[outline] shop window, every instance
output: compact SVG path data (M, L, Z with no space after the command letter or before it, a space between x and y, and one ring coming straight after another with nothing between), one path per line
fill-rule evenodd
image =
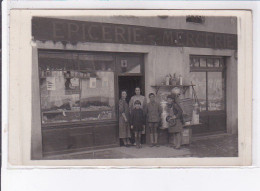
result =
M198 99L200 103L201 111L221 111L225 110L225 76L224 57L198 56L190 56L190 79L195 86L195 90L197 94ZM194 64L199 61L199 64Z
M42 122L43 124L68 122L87 121L100 120L98 121L114 119L115 115L114 81L114 65L115 61L113 57L109 55L97 54L64 53L63 53L39 52L39 63L40 85L41 102Z

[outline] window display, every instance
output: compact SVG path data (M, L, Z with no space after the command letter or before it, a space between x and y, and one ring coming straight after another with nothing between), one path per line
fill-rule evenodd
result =
M222 77L222 73L220 72L209 72L208 75L208 110L211 111L222 110L226 109L224 107L224 80Z
M114 79L114 60L112 56L94 54L62 53L43 52L45 51L39 53L39 63L40 85L41 102L42 122L43 124L68 122L115 119Z
M201 111L221 111L225 110L225 82L224 61L224 57L198 56L190 56L190 72L191 70L190 76L191 82L197 86L194 87L197 94L197 96L200 103ZM200 64L200 67L196 66L195 62L199 60Z
M192 84L195 84L194 88L197 94L198 101L200 102L200 110L203 111L207 110L207 106L206 93L206 73L204 72L193 72L191 73L190 74L190 79L192 80Z

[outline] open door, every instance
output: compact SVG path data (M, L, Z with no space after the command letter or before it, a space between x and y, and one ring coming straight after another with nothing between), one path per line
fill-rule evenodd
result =
M142 81L142 76L119 76L118 79L119 94L119 98L121 98L121 94L120 96L122 90L126 90L127 92L127 96L126 100L128 104L130 100L130 99L134 94L135 96L135 89L136 87L140 87L141 89L141 94L144 95L144 89Z

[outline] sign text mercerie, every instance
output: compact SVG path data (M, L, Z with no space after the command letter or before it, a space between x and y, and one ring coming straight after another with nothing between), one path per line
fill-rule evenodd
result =
M79 42L115 43L125 44L146 45L162 46L183 47L197 47L204 48L227 49L237 49L237 35L235 34L218 33L199 31L179 29L172 29L149 27L130 25L117 24L82 21L66 20L62 19L50 18L34 17L32 20L32 35L35 40L46 41L51 40L56 42L60 41L64 43L68 43L75 44Z

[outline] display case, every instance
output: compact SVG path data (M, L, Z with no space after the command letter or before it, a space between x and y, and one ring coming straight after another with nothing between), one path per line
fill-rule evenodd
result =
M90 54L58 52L59 53L47 52L39 52L40 93L41 97L41 102L42 124L56 124L70 122L93 121L99 121L115 119L115 115L114 80L114 60L112 56Z

